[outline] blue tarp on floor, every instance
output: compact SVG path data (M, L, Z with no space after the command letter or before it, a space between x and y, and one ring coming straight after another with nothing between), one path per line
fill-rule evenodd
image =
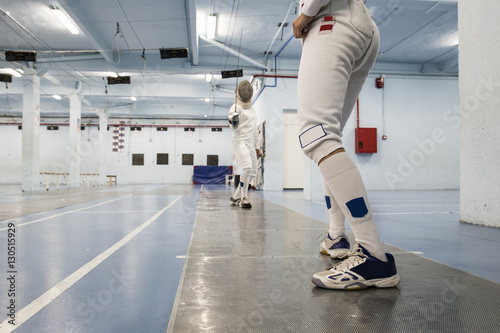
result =
M233 170L232 171L232 166L194 166L193 183L196 184L225 184L226 175L231 175Z

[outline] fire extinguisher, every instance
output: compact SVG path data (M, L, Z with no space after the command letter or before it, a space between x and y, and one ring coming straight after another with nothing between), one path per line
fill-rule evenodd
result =
M380 89L383 88L384 88L384 79L385 75L381 75L383 76L376 78L376 87Z

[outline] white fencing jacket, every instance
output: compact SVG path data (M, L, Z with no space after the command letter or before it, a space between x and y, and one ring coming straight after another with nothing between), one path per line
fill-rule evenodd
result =
M251 106L249 109L245 109L239 105L233 104L229 111L228 118L230 121L236 114L239 118L239 122L237 126L230 125L233 131L232 136L232 142L244 142L247 146L253 150L255 150L258 146L257 128L256 123L257 118L255 110Z

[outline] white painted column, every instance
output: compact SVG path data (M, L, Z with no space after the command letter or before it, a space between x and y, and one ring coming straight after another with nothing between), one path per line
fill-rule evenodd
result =
M500 114L499 110L500 102L500 64L497 59L500 52L500 41L498 17L500 10L500 2L495 0L477 0L473 1L458 1L459 49L460 123L460 203L461 221L469 223L500 227L500 177L498 169L500 165Z
M107 158L106 160L107 155L111 150L111 146L106 144L108 143L107 137L108 115L104 113L99 113L99 147L100 151L99 166L99 185L106 185L107 165Z
M69 96L70 98L70 122L69 135L68 158L67 158L69 165L69 187L80 187L80 169L81 159L80 148L81 126L81 104L80 97L75 94Z
M36 75L25 74L23 93L22 135L22 192L33 192L39 190L40 186L39 182L40 178L40 145L39 141L40 121L40 77Z
M304 167L304 190L303 192L305 200L308 200L320 202L324 202L325 194L322 181L322 176L319 170L319 168L313 160L304 155L304 159L303 163Z

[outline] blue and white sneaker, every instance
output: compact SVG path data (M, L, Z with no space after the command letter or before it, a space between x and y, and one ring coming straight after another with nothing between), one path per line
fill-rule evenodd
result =
M230 205L233 206L239 206L241 200L240 198L236 199L235 200L232 196L230 199Z
M311 281L318 287L329 289L354 290L365 289L369 287L386 288L396 287L400 283L400 278L397 272L394 258L391 254L387 253L388 262L382 261L374 257L365 249L360 244L355 244L351 256L325 271L314 274Z
M351 253L350 248L350 244L346 236L339 236L332 240L329 233L326 238L321 242L320 247L320 253L324 254L328 254L333 259L343 259L348 257Z
M252 208L252 205L251 204L246 197L244 198L242 198L239 202L239 206L240 208L244 208L248 209Z

